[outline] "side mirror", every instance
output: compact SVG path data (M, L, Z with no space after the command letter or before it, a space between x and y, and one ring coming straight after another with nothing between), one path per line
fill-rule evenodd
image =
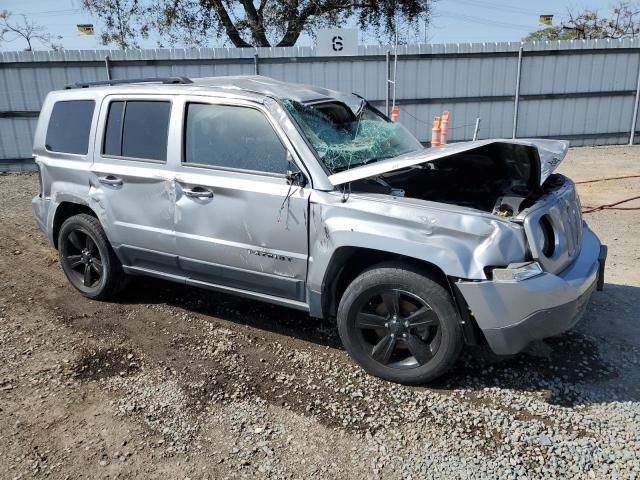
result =
M294 185L302 187L306 185L307 181L305 175L301 171L296 168L295 170L287 170L286 175L287 182L291 185Z
M307 184L307 180L304 174L300 170L295 163L291 154L287 151L287 161L288 167L286 173L286 177L287 181L290 185L294 185L298 186L303 187Z

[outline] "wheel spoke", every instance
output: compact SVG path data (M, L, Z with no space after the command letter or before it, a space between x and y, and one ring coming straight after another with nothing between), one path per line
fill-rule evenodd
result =
M92 259L92 263L98 268L100 273L102 272L103 266L102 262L100 258L94 256Z
M408 316L406 320L409 324L409 328L420 328L434 326L438 325L438 318L434 311L428 306L423 306Z
M69 240L74 247L79 251L82 251L84 247L78 235L78 231L72 231L69 235Z
M84 269L84 273L83 282L84 286L89 287L92 285L91 276L91 269L90 264L86 264Z
M98 278L100 277L102 273L101 266L99 267L94 260L90 265L93 271L94 271Z
M356 322L356 326L361 329L377 329L385 327L386 318L375 314L361 312L357 314Z
M373 348L371 354L373 359L383 364L387 364L395 347L396 341L395 337L390 334L388 334L379 341Z
M387 313L392 316L399 315L399 300L400 294L399 290L395 290L386 291L381 294L382 299L384 304L387 309Z
M432 359L434 354L432 350L430 345L422 341L419 337L415 335L409 334L405 339L409 350L419 364L422 365L428 362Z
M83 264L82 259L82 255L78 254L76 255L71 255L67 256L67 260L69 263L69 267L73 269L74 269Z

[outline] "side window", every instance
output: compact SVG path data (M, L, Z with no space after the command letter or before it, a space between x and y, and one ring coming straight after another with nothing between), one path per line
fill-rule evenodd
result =
M54 104L48 125L45 144L46 149L53 152L67 153L85 155L88 153L88 147L91 124L95 106L94 100L73 100L71 101L59 101Z
M139 101L114 101L110 103L107 120L103 148L103 154L152 160L166 161L169 122L171 106L170 102L162 101Z
M121 156L122 154L121 142L122 128L122 123L124 108L124 101L115 101L110 103L107 120L103 154Z
M185 163L207 165L282 174L287 171L287 159L286 150L265 116L258 110L246 107L200 104L192 103L187 105L185 128Z

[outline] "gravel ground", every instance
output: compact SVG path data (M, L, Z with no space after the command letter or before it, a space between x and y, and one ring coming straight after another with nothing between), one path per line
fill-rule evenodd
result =
M34 225L29 200L38 188L35 175L0 175L0 284L0 478L100 478L448 478L640 478L640 335L639 210L604 210L587 215L587 220L610 248L606 289L595 295L581 324L563 336L534 343L520 355L500 359L481 346L467 349L453 371L434 386L414 388L395 385L364 374L341 349L334 323L319 321L292 310L149 279L136 279L118 304L85 300L66 283L55 255ZM578 181L640 173L640 146L572 149L561 170ZM640 194L640 178L579 184L583 206L597 206Z

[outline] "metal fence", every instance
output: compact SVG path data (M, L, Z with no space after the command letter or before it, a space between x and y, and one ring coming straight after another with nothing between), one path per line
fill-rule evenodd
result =
M428 45L403 46L398 49L396 95L401 110L400 121L422 141L429 141L432 117L446 109L452 112L449 141L469 140L472 136L476 118L481 117L479 138L546 137L570 139L573 145L615 144L630 142L637 127L638 90L640 86L640 40L614 40ZM243 49L167 49L132 51L0 52L0 164L23 160L30 158L32 140L40 107L47 92L75 82L176 75L194 77L260 73L281 80L311 84L362 95L384 108L391 89L394 56L387 46L360 46L359 56L319 57L311 47Z

